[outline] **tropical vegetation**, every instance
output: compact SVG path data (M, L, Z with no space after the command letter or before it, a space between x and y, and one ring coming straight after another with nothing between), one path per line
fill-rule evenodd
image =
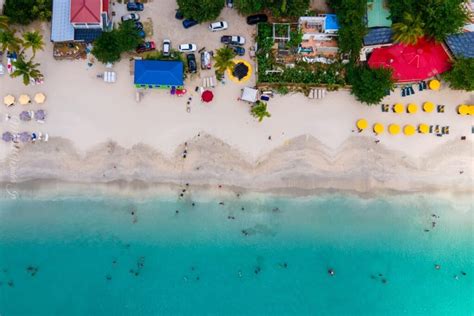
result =
M34 63L32 59L26 60L24 55L20 54L17 59L17 60L12 63L15 69L11 75L14 78L19 76L23 78L23 82L25 85L29 85L31 80L32 79L36 80L42 77L42 75L38 68L41 64Z
M251 113L254 117L258 119L259 123L260 122L266 117L271 117L271 115L267 110L267 105L266 103L259 100L251 108Z
M226 70L234 65L233 59L235 55L234 51L229 47L225 46L217 50L215 55L214 58L214 66L216 69L216 74L219 78L223 75Z
M443 74L443 78L447 81L452 89L464 90L469 91L474 91L474 58L458 58L454 63L452 68L450 71Z
M378 104L389 92L394 90L395 86L392 77L392 73L391 69L381 68L372 69L365 65L356 65L350 64L348 67L348 78L349 82L352 86L352 94L361 102L371 105Z
M13 30L7 29L8 30L4 30L0 31L0 47L2 51L8 50L9 51L19 51L22 44L23 44L22 40L15 35L16 31L17 30Z
M43 50L44 47L44 43L42 35L37 31L32 31L24 33L23 34L23 46L24 50L31 48L33 54L33 58L36 54L37 50Z
M394 26L403 22L407 13L414 17L419 16L424 35L439 41L444 40L448 35L459 32L468 19L468 13L464 6L465 0L426 0L422 1L416 0L388 0L391 16Z
M421 19L421 15L412 15L411 13L405 12L402 20L399 22L393 24L392 27L394 34L392 39L396 42L406 44L411 44L413 45L417 43L419 38L423 36L424 34L423 28L424 24Z
M305 14L309 7L309 0L235 0L235 6L240 13L246 15L255 13L260 12L266 9L267 10L271 11L274 16L279 17L297 17L301 16Z
M340 27L338 31L338 45L341 52L349 55L352 61L358 60L360 51L363 46L363 39L367 31L365 20L365 18L367 7L367 0L329 0L330 6L336 11Z
M52 14L52 0L5 0L3 8L3 14L9 18L11 24L19 24L26 25L38 19L44 21L50 21Z
M224 6L225 1L207 0L177 0L178 5L180 10L183 14L185 18L193 19L199 22L210 21L215 20L219 15Z
M0 32L3 31L8 30L9 28L9 21L8 17L4 15L0 15Z
M101 63L112 63L120 60L122 53L134 50L144 40L139 35L138 31L135 27L133 21L126 21L121 23L118 28L111 31L102 33L95 41L92 53Z

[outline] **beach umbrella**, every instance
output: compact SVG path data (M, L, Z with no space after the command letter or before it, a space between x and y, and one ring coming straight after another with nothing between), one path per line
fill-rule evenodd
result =
M26 105L30 103L31 101L30 97L26 94L21 94L23 95L20 95L18 100L21 105Z
M390 124L388 128L390 134L395 135L399 133L400 133L400 126L396 124Z
M201 97L203 102L209 102L213 100L213 95L212 91L208 90L206 90L202 93Z
M7 131L8 132L4 132L2 135L2 140L4 140L6 142L11 142L13 139L13 134Z
M6 96L5 96L3 100L4 100L4 104L8 106L9 106L13 105L15 101L15 97L12 95L8 95Z
M404 109L404 106L400 103L396 103L393 107L393 111L396 113L403 113Z
M23 132L19 134L19 138L21 142L27 142L31 141L31 134L28 132Z
M20 120L25 121L30 121L32 117L31 118L31 114L27 111L22 111L19 116L20 116Z
M408 104L407 109L408 113L409 113L413 114L417 112L417 105L413 103L409 103L411 104Z
M404 134L408 136L410 136L414 134L415 132L415 127L411 125L405 125L403 129Z
M44 103L46 98L45 94L41 93L37 93L34 97L34 101L39 104L40 104Z
M361 131L366 128L368 127L368 122L364 119L359 119L356 123L357 128Z
M431 90L435 90L436 91L440 89L441 85L440 81L439 81L435 79L429 82L429 87Z
M383 133L384 129L384 125L380 123L375 123L373 127L374 132L378 135L379 134Z
M429 126L427 124L421 123L420 125L419 123L418 129L420 133L425 134L429 133Z
M34 117L36 120L40 120L41 121L45 120L46 115L44 110L39 110L34 113Z
M474 115L474 105L470 105L469 108L469 115Z
M428 113L433 111L434 109L434 103L428 101L423 104L423 110Z
M458 108L457 110L460 115L467 115L469 114L469 110L470 110L468 106L464 104L461 104Z

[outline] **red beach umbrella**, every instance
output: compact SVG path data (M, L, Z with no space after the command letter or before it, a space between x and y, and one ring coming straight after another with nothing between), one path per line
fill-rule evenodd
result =
M213 95L212 91L208 90L207 90L203 92L201 96L202 100L202 101L207 102L209 102L213 100Z

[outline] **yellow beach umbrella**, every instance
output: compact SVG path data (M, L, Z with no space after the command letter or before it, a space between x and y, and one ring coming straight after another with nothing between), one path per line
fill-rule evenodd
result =
M20 104L25 105L26 105L31 102L31 100L29 96L25 94L23 94L19 96L19 100L18 100Z
M34 99L36 103L41 104L45 102L46 96L42 93L37 93L34 97Z
M4 104L8 106L9 106L13 105L15 101L15 97L12 95L8 95L6 96L5 96L3 100L4 100Z
M388 128L390 134L395 135L399 133L400 133L400 126L396 124L390 124Z
M469 113L470 115L474 115L474 105L469 105Z
M401 103L396 103L393 107L394 112L397 113L402 113L404 111L404 107L403 106Z
M429 131L429 126L426 124L422 123L420 124L419 124L418 128L419 132L423 134L427 134Z
M413 103L409 103L411 104L408 104L407 109L408 113L409 113L413 114L417 112L417 105Z
M426 112L432 112L434 109L434 103L428 101L423 104L423 110Z
M358 129L361 130L362 130L368 127L368 122L364 119L359 119L356 124Z
M376 134L380 134L383 133L384 129L384 125L380 123L375 123L373 126L373 130Z
M416 133L414 132L416 131L414 126L410 125L405 125L403 131L405 135L410 136Z
M462 115L469 115L470 108L466 105L465 104L461 104L458 108L458 110L457 108L459 114Z
M441 85L440 81L439 81L435 79L429 82L429 86L431 90L440 90L438 89L442 86Z

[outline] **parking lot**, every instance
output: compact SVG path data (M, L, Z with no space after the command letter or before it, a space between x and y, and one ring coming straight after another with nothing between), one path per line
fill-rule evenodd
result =
M209 23L204 23L185 29L182 24L182 20L175 19L175 15L177 8L177 4L175 0L166 0L156 1L146 3L144 11L138 12L141 18L140 20L145 24L145 30L147 27L146 19L151 19L153 26L153 35L147 34L146 41L153 40L157 46L157 50L161 50L164 39L171 39L172 49L177 49L178 45L185 43L193 43L197 45L197 50L204 48L207 50L215 50L221 47L220 38L224 35L237 35L244 36L246 40L244 47L246 51L244 56L240 57L250 62L255 71L255 66L249 55L249 47L254 44L254 39L256 32L256 26L251 26L247 25L244 16L240 16L235 9L225 8L222 11L220 17L216 20L222 20L227 21L229 26L227 30L215 32L212 32L208 29ZM203 77L214 75L214 67L210 70L201 70L200 63L200 56L196 52L196 58L198 62L198 73L188 77L188 83ZM127 13L125 4L116 4L112 7L115 12L114 23L120 22L120 17ZM252 86L255 82L255 75L250 80L245 83Z

